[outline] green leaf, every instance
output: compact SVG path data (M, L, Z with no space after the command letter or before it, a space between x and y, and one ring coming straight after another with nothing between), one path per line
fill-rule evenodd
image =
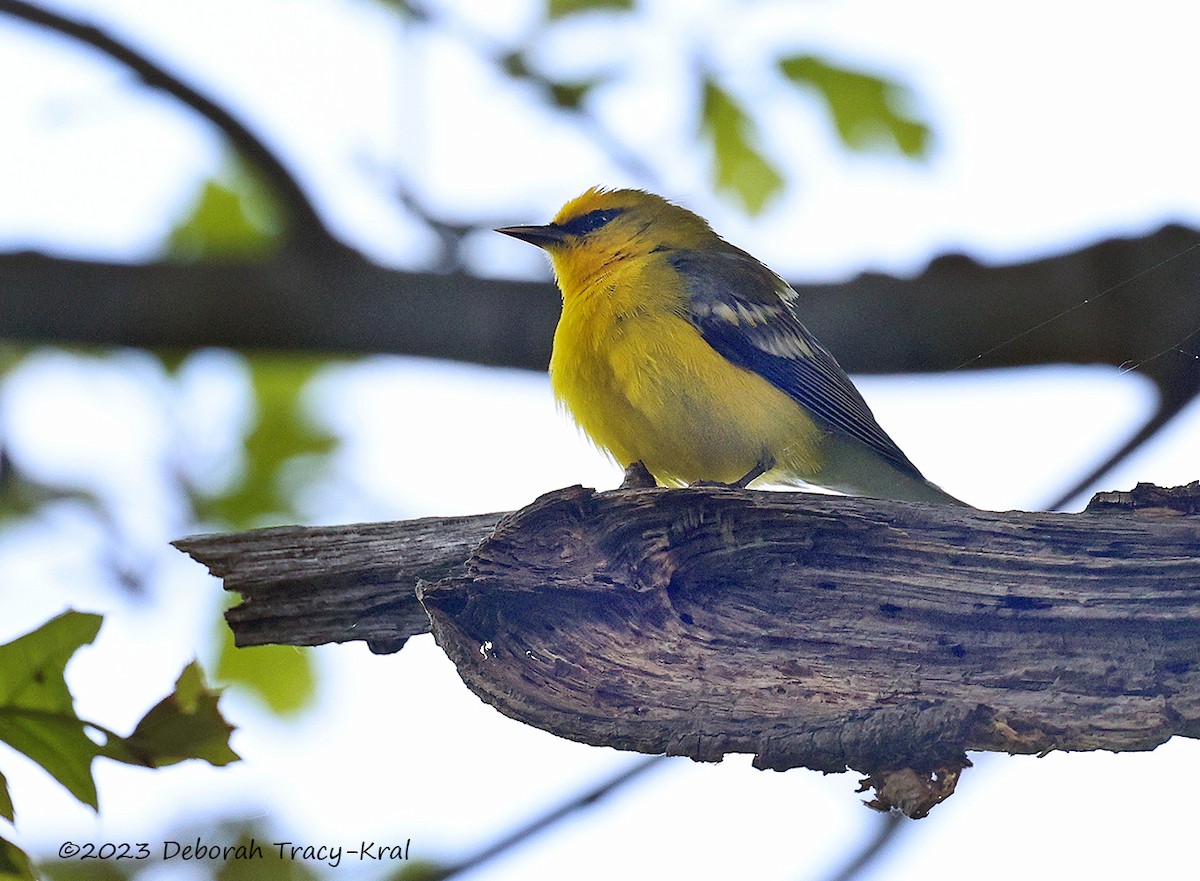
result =
M15 812L10 793L7 786L7 780L1 771L0 774L0 815L11 823L15 821Z
M315 694L316 677L311 653L298 647L276 645L237 648L229 626L221 619L219 625L221 633L221 647L214 676L222 682L246 688L264 702L274 714L284 716L297 713L310 705Z
M203 183L189 212L171 232L167 242L167 254L177 259L194 260L211 257L256 256L269 252L282 228L279 209L273 197L256 172L238 158L234 158L213 178Z
M512 51L502 56L500 60L500 65L506 74L517 79L526 79L531 77L531 70L523 52L519 51Z
M385 881L439 881L454 872L449 864L423 859L416 858L405 863L397 870L385 876Z
M520 51L511 51L500 58L500 66L507 75L515 79L529 81L539 87L554 106L568 110L577 110L592 89L606 81L606 78L599 77L578 81L554 81L543 77L531 68L524 53Z
M240 759L229 745L229 738L234 728L222 716L218 707L220 692L208 689L200 665L193 661L182 671L173 692L148 711L129 736L124 738L111 738L100 752L107 757L130 764L161 767L196 757L219 767Z
M39 861L37 868L39 873L45 881L127 881L136 877L149 865L153 865L155 861L151 859L143 861L91 860L78 860L57 859Z
M931 134L929 127L920 120L904 112L903 107L911 101L911 92L904 86L872 75L836 66L815 56L803 55L780 60L779 65L784 75L794 83L815 89L824 100L843 143L851 149L861 151L896 148L909 157L921 157L927 152Z
M103 619L99 615L69 611L46 623L36 630L0 647L0 739L38 763L84 804L97 808L97 795L90 765L99 748L85 733L85 723L75 714L72 698L64 678L65 666L76 650L94 640Z
M379 4L400 14L405 20L414 21L420 21L425 20L426 16L420 11L416 9L406 0L376 0Z
M554 20L577 13L596 10L608 10L629 11L633 9L633 0L547 0L547 19Z
M28 855L21 848L4 838L0 836L0 881L37 881Z
M713 183L719 191L731 192L738 197L747 211L752 214L758 214L773 195L781 189L784 179L755 147L756 133L754 124L734 98L709 77L704 80L701 132L711 143L713 151Z
M279 840L264 833L249 830L235 839L235 846L243 847L248 854L254 844L262 853L261 859L231 859L223 863L213 876L214 881L308 881L317 881L321 877L315 869L301 859L291 859L289 855L281 858L279 846L264 845L264 841ZM335 872L330 877L337 877Z
M576 82L549 82L550 97L555 106L562 109L573 110L578 109L591 90L602 83L602 79L597 78L589 80Z
M305 385L317 371L332 362L320 358L256 355L249 359L253 389L257 406L257 421L245 443L246 469L238 486L216 497L193 496L193 502L198 518L220 520L237 529L296 521L293 502L281 480L286 464L300 458L321 464L336 446L336 438L312 425L303 410L302 395Z

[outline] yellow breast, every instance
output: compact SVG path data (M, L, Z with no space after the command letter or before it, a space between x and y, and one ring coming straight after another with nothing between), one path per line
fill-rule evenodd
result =
M665 264L646 259L615 264L565 297L562 317L556 331L550 373L554 393L592 440L624 466L639 460L664 484L705 480L732 482L747 474L767 453L775 458L776 471L799 477L819 472L824 435L790 398L755 373L732 364L708 345L685 316L683 292Z

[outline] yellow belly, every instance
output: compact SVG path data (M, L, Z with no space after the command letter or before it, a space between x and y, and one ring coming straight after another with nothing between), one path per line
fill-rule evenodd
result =
M793 400L758 375L729 362L707 344L687 319L663 310L654 315L634 309L620 316L603 300L567 303L556 333L550 371L554 393L592 440L624 466L639 460L663 483L689 483L699 480L734 482L749 472L768 454L777 466L768 476L809 477L819 473L825 435Z

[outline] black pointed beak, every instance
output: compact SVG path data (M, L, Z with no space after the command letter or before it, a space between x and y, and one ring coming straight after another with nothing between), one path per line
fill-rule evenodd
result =
M533 225L525 226L517 226L498 228L495 231L524 241L542 248L546 248L563 242L566 234L562 228L552 224L540 226Z

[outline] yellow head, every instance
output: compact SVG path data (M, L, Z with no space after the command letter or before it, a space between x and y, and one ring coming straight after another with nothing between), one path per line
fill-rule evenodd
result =
M703 218L654 194L632 189L609 190L595 187L565 204L550 224L539 226L520 226L501 228L497 231L541 247L550 255L559 285L566 297L584 288L590 280L622 261L641 258L652 252L696 247L721 241Z

